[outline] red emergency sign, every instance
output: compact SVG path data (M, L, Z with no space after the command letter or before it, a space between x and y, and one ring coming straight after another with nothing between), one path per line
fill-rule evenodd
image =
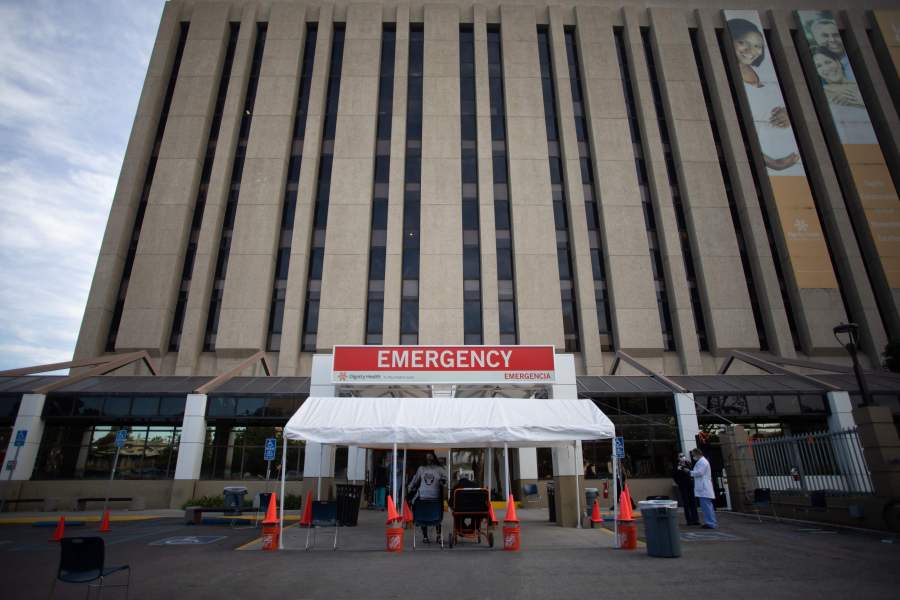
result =
M334 346L332 379L334 383L382 383L386 384L405 383L446 384L467 383L553 383L555 379L553 346Z

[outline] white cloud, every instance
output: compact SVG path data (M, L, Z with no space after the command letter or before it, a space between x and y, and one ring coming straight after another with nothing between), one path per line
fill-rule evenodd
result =
M124 152L164 2L160 0L94 0L78 2L29 1L0 3L0 282L0 369L67 360L72 354Z

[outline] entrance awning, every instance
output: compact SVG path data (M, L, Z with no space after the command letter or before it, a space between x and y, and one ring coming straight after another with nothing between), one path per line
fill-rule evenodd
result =
M460 448L569 446L576 440L606 439L614 437L614 424L589 400L490 398L394 398L309 397L288 422L284 434L287 439L308 441L334 445L351 445L372 448L391 448L395 444L401 448Z

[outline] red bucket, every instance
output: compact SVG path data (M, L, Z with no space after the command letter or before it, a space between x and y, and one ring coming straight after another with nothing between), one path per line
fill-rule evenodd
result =
M509 526L504 524L503 531L503 547L504 551L511 551L516 552L520 550L520 536L521 530L519 525Z
M386 529L386 551L391 552L398 553L403 551L403 547L404 529L401 527L390 527Z
M263 524L262 535L263 543L261 548L265 551L278 551L280 527L278 523L274 524Z
M620 521L618 525L619 541L619 548L627 550L633 550L637 548L637 526L632 522L622 522Z

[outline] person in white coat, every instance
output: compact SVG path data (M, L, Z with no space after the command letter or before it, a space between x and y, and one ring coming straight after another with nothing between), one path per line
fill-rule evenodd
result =
M694 495L699 498L703 522L703 528L714 529L718 527L713 503L715 498L715 494L712 483L711 470L709 462L703 455L699 449L695 448L690 453L695 463L689 474L693 477L694 483Z

